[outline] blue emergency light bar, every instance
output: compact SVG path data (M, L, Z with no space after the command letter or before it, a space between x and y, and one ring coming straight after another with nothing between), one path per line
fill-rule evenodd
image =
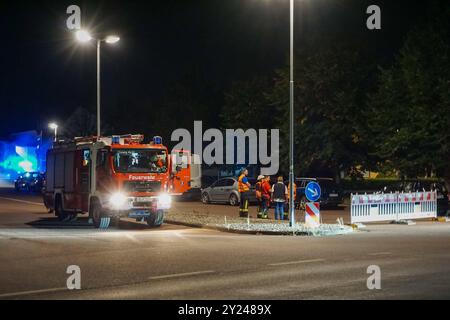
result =
M162 137L160 136L157 136L153 137L153 143L157 145L161 145L162 143Z
M112 144L120 144L120 136L112 136Z

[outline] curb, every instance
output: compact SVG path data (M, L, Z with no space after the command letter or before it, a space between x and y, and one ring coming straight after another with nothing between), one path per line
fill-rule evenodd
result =
M239 234L256 235L291 235L293 234L289 232L271 231L259 231L245 230L241 230L229 229L225 227L220 227L216 226L206 225L190 223L183 222L171 220L165 220L164 222L169 224L176 225L180 225L195 228L213 230L223 232ZM303 235L304 234L296 234L297 235ZM304 235L308 235L307 233L303 233L305 234Z
M360 223L356 222L358 223L353 223L349 225L349 226L353 228L353 230L358 230L365 229L368 227L362 223Z
M263 231L243 230L229 229L225 227L220 227L216 226L206 225L190 223L183 222L171 220L165 220L165 223L176 225L180 225L194 228L205 229L223 232L230 233L238 234L253 235L268 235L291 236L315 236L308 232L295 232L297 233L282 231ZM336 234L339 235L345 235L343 234Z
M407 220L401 219L403 220L399 220L391 221L391 224L402 225L406 225L410 226L412 225L416 225L416 222L412 220L408 219Z

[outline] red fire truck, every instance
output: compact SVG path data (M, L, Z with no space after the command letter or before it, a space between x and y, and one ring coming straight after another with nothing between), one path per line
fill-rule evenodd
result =
M54 213L61 220L67 220L74 219L79 213L88 213L95 227L104 229L109 227L111 219L117 220L121 217L134 218L138 221L146 221L149 226L154 227L160 226L163 222L165 213L171 206L171 195L178 192L174 187L174 182L184 178L178 176L182 169L173 162L166 147L162 143L162 137L154 137L152 142L146 144L142 143L144 135L125 135L123 136L77 138L69 142L57 142L47 155L47 168L46 185L44 195L44 202L49 211Z

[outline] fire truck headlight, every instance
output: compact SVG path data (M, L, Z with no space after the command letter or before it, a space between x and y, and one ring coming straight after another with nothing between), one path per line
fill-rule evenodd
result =
M126 203L127 199L127 197L123 194L119 192L111 195L110 199L110 203L114 209L119 209L123 208Z
M166 194L161 194L158 199L159 206L166 207L170 207L172 200L170 195Z

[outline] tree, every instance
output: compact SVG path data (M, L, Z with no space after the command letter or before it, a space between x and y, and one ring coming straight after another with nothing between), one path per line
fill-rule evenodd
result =
M396 168L406 177L414 177L423 175L428 172L433 171L446 178L448 184L450 180L450 64L450 31L448 19L449 10L447 6L447 11L442 18L434 17L432 23L418 28L410 32L393 66L389 69L381 70L381 74L377 92L370 96L369 110L370 116L373 120L368 123L368 133L373 140L371 152L384 162Z
M67 119L64 123L61 129L64 137L69 138L89 136L96 135L97 129L97 124L96 115L90 112L86 109L82 107L78 107ZM102 123L101 130L103 135L111 133L111 128L107 123Z
M303 174L330 174L339 179L340 172L352 173L357 166L365 164L369 165L371 160L367 158L367 147L361 139L364 123L363 112L365 104L365 95L370 83L370 71L372 66L362 52L348 44L335 44L312 51L306 51L296 57L295 84L295 152L296 172ZM277 106L279 125L282 130L282 162L287 168L289 149L288 139L289 131L289 85L289 74L287 68L279 71L276 82L270 97L270 101Z
M95 135L97 130L96 123L96 116L84 108L79 106L67 119L64 123L62 128L64 136L69 138L86 136Z
M316 174L331 175L338 178L341 170L351 174L358 165L370 166L371 162L367 157L367 147L361 138L364 125L363 114L367 89L371 85L370 72L373 68L366 57L351 44L332 44L325 46L311 46L295 56L295 161L297 174ZM221 116L224 126L230 128L280 128L280 153L281 173L288 173L289 155L289 69L286 67L276 71L272 79L265 77L257 77L249 81L242 81L234 83L231 89L226 95L226 103Z
M223 128L253 128L257 129L262 128L272 128L273 125L278 123L274 113L275 108L268 99L267 94L271 87L271 83L267 77L256 77L248 81L237 81L232 84L231 88L225 95L225 104L222 110L221 117Z

